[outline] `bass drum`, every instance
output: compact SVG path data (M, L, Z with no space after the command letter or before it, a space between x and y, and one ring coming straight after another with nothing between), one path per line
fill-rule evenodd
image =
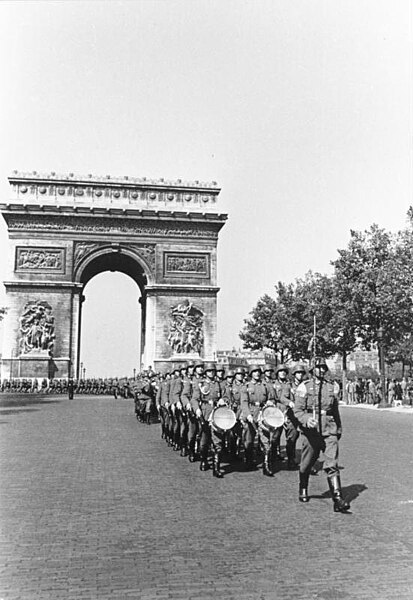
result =
M282 411L276 407L272 406L267 406L262 410L261 417L262 425L268 429L276 429L283 426L285 420L284 415Z
M226 406L221 406L214 409L211 416L211 420L212 426L215 430L224 432L229 430L233 428L236 423L236 415L233 410Z

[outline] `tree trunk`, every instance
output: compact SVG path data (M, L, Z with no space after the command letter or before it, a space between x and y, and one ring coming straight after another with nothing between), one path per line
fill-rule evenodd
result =
M348 403L347 392L346 385L347 387L347 354L344 350L342 356L342 399L345 403L346 404Z

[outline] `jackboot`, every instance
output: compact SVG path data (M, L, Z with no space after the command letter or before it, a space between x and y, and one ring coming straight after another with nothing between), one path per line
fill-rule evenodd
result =
M206 453L202 452L201 455L200 469L201 471L205 471L209 470L209 465Z
M188 455L188 450L186 444L183 444L181 448L180 456L183 457L189 456Z
M308 489L309 473L301 473L300 471L299 476L299 501L305 503L309 502Z
M218 453L216 453L214 454L213 465L213 476L219 478L223 478L223 474L221 470L220 469L220 457Z
M350 508L350 504L342 498L342 493L340 475L339 473L335 473L335 474L328 476L328 480L330 491L332 495L334 508L334 512L347 512Z
M263 475L265 476L272 477L273 475L273 471L271 470L270 463L269 453L266 453L264 457L263 466Z

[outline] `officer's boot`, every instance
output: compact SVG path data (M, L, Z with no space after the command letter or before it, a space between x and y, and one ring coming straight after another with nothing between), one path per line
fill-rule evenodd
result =
M223 477L223 473L220 469L220 457L219 453L215 453L214 455L213 464L213 476L218 478L222 478Z
M202 471L206 471L209 469L208 456L208 451L203 450L202 449L200 457L201 455L200 470Z
M332 495L334 506L334 512L347 512L350 508L350 504L345 501L342 497L341 482L339 473L335 473L332 475L328 476L328 480L330 491Z
M151 424L151 415L149 411L147 414L146 412L146 424L149 425Z
M295 461L295 444L290 441L287 441L286 446L287 459L288 461L287 465L290 470L296 469L297 465Z
M309 502L308 489L309 474L307 473L301 473L300 471L299 476L299 501L305 503Z
M263 475L266 476L272 477L273 475L272 468L271 470L270 463L270 454L271 453L267 452L264 457L263 466Z

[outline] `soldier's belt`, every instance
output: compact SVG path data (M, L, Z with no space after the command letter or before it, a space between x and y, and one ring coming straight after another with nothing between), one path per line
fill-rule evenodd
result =
M323 410L319 411L316 407L315 409L310 408L305 411L308 413L313 413L314 409L317 414L332 416L332 412L330 411Z
M259 402L248 402L248 405L251 406L260 407L261 405L261 403Z

